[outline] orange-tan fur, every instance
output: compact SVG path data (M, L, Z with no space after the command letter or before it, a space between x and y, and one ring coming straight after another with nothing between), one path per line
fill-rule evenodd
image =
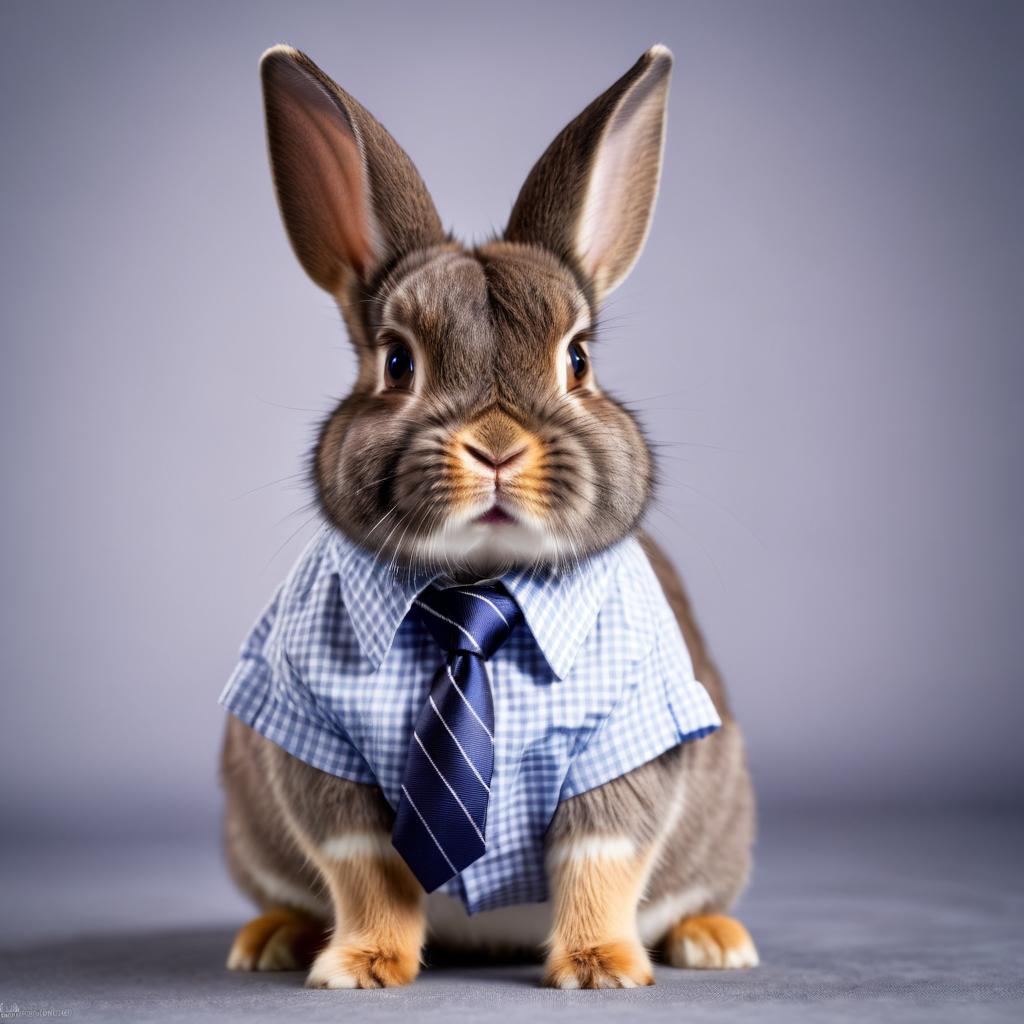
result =
M336 925L330 941L314 961L307 983L311 987L375 988L406 984L418 975L426 928L423 890L404 862L396 855L360 856L338 861L322 858L319 867L327 880L333 902Z
M323 924L292 908L282 906L271 908L242 927L235 938L227 962L228 969L265 971L300 969L309 966L315 953L327 942Z
M752 939L746 928L736 919L720 914L710 914L685 918L676 925L666 937L664 951L667 961L674 966L694 968L719 969L757 966L759 959Z
M605 988L632 987L652 984L654 979L648 957L637 933L636 908L645 886L652 862L651 851L622 855L613 850L604 853L598 840L592 851L585 848L578 855L571 845L550 871L554 905L554 923L545 971L545 983L552 987L573 988Z
M535 434L522 428L509 415L492 408L453 435L447 448L450 471L448 482L454 494L454 501L464 504L479 503L482 490L486 493L494 478L485 476L481 473L481 460L469 453L475 450L494 463L504 491L519 502L532 514L542 516L544 512L544 447Z

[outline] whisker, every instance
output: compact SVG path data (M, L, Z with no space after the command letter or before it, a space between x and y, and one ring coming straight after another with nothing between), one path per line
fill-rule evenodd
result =
M294 480L305 480L308 474L302 473L295 473L269 482L242 492L229 499L233 502L237 501L244 497L248 496L271 487Z
M325 409L319 409L303 407L297 407L274 402L263 398L257 395L254 395L255 400L265 405L284 410L308 413L313 413L319 415L325 415Z
M264 565L260 571L261 574L265 572L286 546L304 529L319 516L319 508L317 511L296 528L274 552ZM323 529L327 528L325 523Z

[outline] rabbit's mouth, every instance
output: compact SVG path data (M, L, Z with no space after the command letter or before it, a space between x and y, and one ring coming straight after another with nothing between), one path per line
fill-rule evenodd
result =
M410 541L416 548L423 565L457 565L468 571L490 575L499 575L515 566L527 566L549 561L558 556L558 545L544 525L534 521L528 511L515 508L509 511L496 501L482 511L458 514L424 538Z
M477 518L475 521L482 524L494 524L496 525L513 523L517 521L503 509L497 505L495 505Z

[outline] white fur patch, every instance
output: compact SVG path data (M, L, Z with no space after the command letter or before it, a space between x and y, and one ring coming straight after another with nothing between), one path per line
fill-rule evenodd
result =
M559 844L551 850L548 856L548 865L552 868L564 863L585 860L607 859L624 860L636 856L636 846L633 840L624 836L586 836Z
M329 838L321 844L320 851L327 858L334 861L342 861L363 858L387 859L398 855L388 835L382 832L351 832Z
M553 561L567 554L559 540L548 532L544 524L518 507L512 512L520 521L512 523L482 523L474 520L488 510L492 502L489 496L479 507L466 510L459 522L454 512L451 519L430 535L416 542L417 553L433 563L449 563L473 571L478 567L489 567L495 565L535 564Z

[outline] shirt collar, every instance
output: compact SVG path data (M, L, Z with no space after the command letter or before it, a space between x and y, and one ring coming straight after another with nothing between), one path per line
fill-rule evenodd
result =
M396 633L417 595L437 577L437 573L411 574L407 571L380 562L369 552L352 543L336 531L332 531L332 548L343 602L361 649L374 668L379 667L389 651Z
M583 643L593 629L608 592L614 569L622 552L617 546L598 554L570 570L559 572L551 570L536 571L530 570L509 574L501 580L519 605L529 628L552 670L560 680L567 676Z
M555 675L561 680L568 675L579 651L595 624L621 554L619 544L566 571L526 570L506 574L501 581L520 606L529 629ZM377 561L372 555L333 530L332 552L342 597L361 650L374 667L378 668L389 651L398 629L419 592L443 574L439 572L414 574Z

